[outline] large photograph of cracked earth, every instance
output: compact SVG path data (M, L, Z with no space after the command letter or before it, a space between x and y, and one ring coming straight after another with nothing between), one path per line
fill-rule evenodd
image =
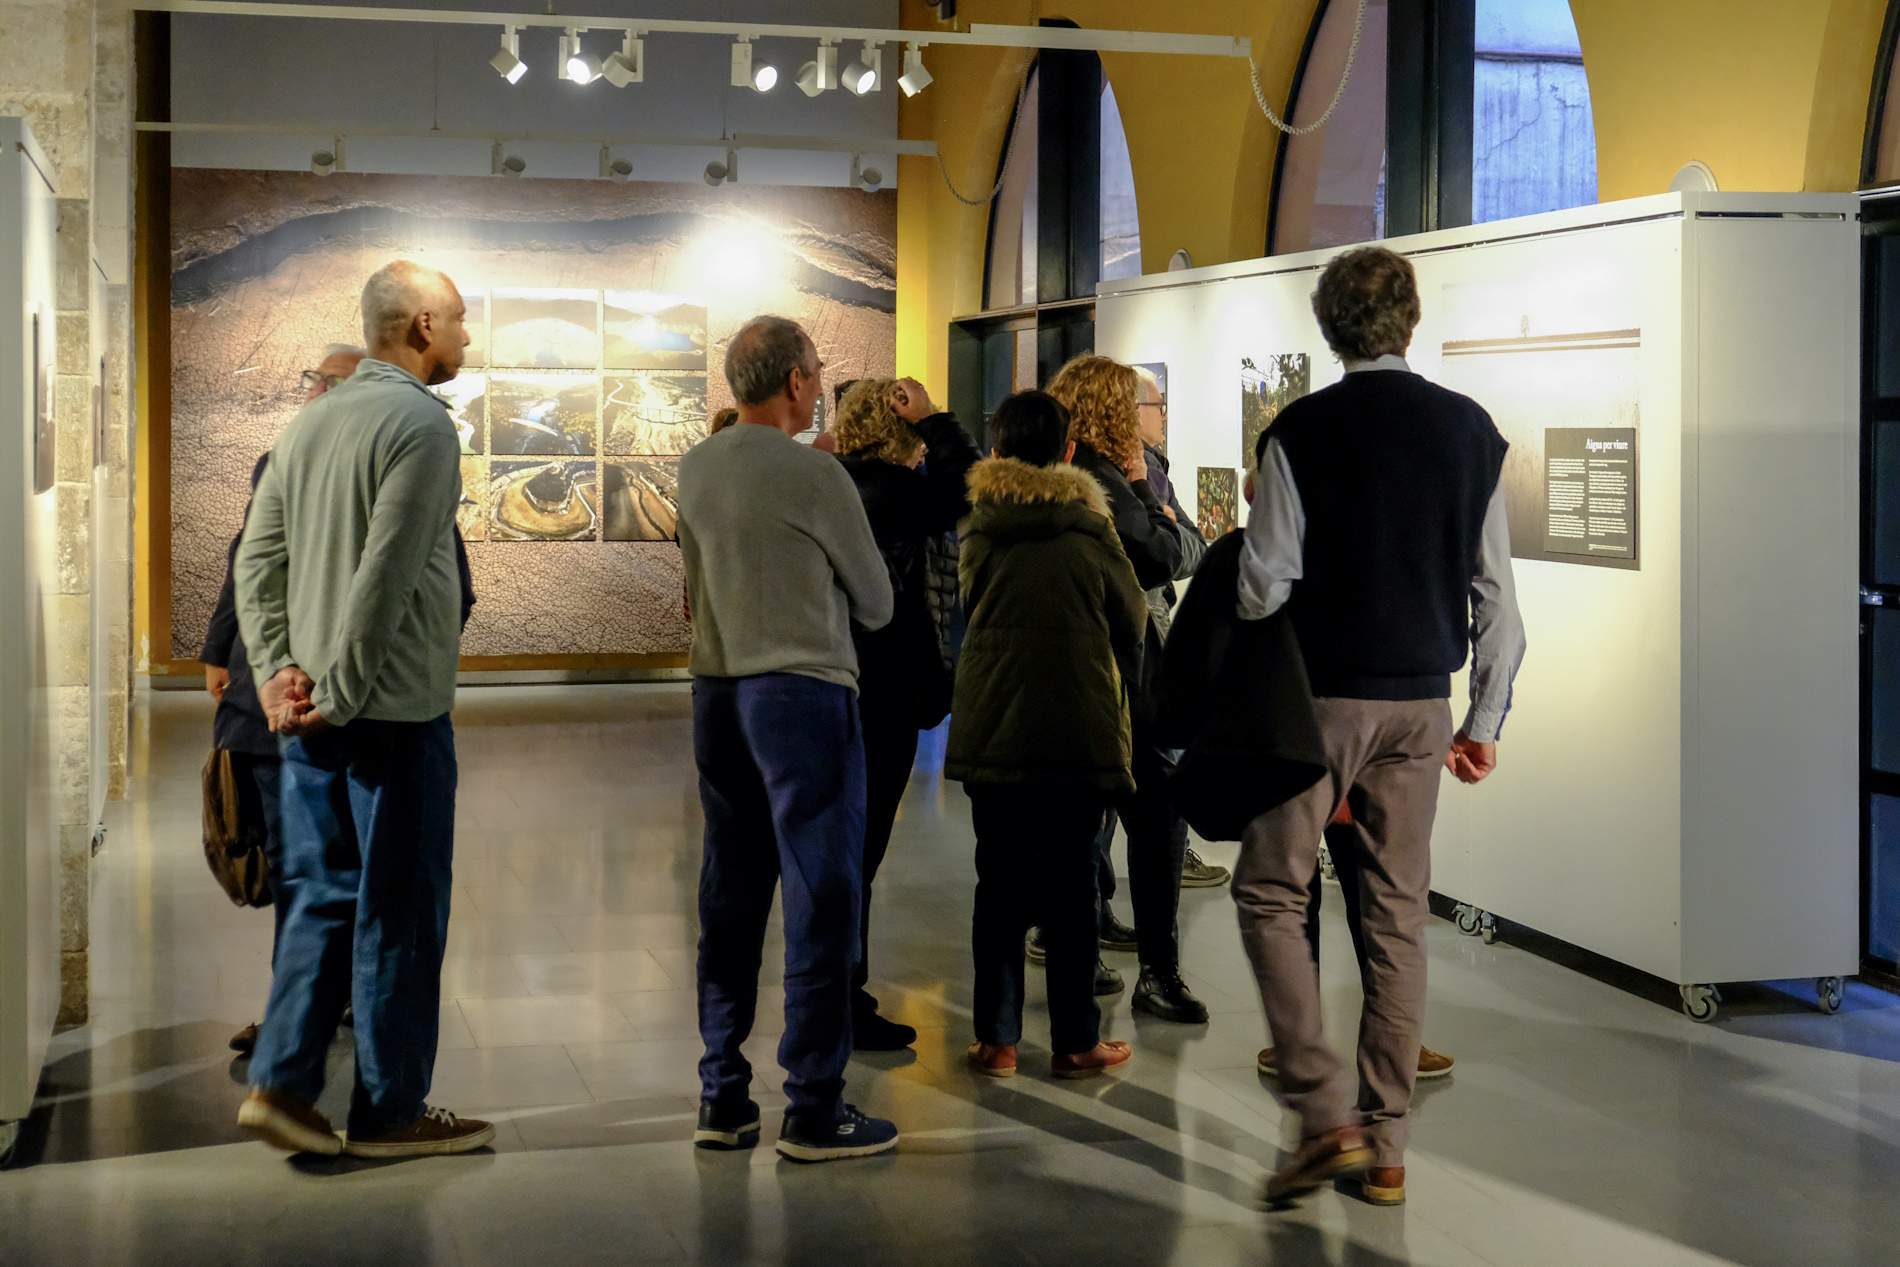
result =
M172 176L172 657L195 658L218 593L230 539L240 528L252 466L300 406L297 378L332 343L360 343L359 290L370 273L394 257L418 258L449 273L469 297L473 348L465 380L442 388L463 441L463 526L479 600L461 648L466 656L684 654L688 640L673 496L678 453L703 434L705 417L733 402L720 370L729 338L750 316L771 311L798 319L816 339L828 383L894 372L896 195L832 188L707 188L686 185L177 169Z

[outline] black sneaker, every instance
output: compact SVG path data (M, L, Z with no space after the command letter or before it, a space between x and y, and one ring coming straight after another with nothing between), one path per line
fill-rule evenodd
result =
M1099 915L1099 945L1102 950L1125 952L1135 952L1138 948L1137 932L1134 927L1122 922L1109 905L1104 902Z
M913 1027L884 1018L874 1011L859 1014L854 1017L853 1038L854 1050L866 1052L894 1052L909 1049L917 1038L917 1031Z
M777 1144L778 1153L789 1160L810 1163L864 1157L894 1150L900 1135L892 1122L866 1116L854 1106L845 1104L836 1120L815 1125L787 1112Z
M702 1102L693 1139L695 1147L712 1150L732 1150L755 1147L762 1131L760 1111L756 1103L748 1100L740 1105L722 1107L710 1102Z
M1025 939L1025 954L1028 961L1039 964L1046 961L1046 950L1038 927L1032 927L1028 932Z
M1186 850L1182 871L1181 885L1186 888L1218 887L1227 884L1232 876L1227 868L1206 862L1191 847Z
M1165 1021L1184 1024L1205 1024L1209 1018L1207 1006L1188 990L1178 970L1153 972L1143 968L1132 1001L1133 1009Z
M1094 984L1094 994L1098 997L1120 994L1125 988L1125 981L1121 973L1098 958L1098 963Z

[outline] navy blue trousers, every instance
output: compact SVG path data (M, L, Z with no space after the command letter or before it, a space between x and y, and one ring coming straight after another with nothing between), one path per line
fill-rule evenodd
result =
M786 1029L778 1051L791 1115L829 1124L841 1111L845 1066L852 1049L852 978L858 961L866 808L866 774L856 694L848 688L791 673L733 679L700 677L694 681L694 743L706 829L699 891L698 1016L705 1053L700 1063L703 1099L726 1106L744 1101L753 1072L741 1049L754 1024L762 949L775 890L783 882Z
M251 1084L315 1103L322 1091L325 1056L347 1003L355 1009L356 1076L348 1122L351 1133L370 1134L405 1125L420 1116L431 1084L438 1037L440 974L449 916L457 771L451 722L447 715L424 723L362 720L308 737L283 741L279 794L282 864L274 885L280 922L271 993L250 1069Z

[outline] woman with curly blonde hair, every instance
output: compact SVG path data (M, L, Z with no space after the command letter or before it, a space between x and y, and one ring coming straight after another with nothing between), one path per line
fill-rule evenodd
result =
M1136 920L1132 939L1109 905L1113 872L1105 865L1100 869L1101 925L1106 946L1138 950L1141 972L1132 1001L1134 1009L1167 1021L1195 1024L1208 1020L1206 1006L1189 991L1180 973L1177 922L1182 867L1186 856L1187 830L1167 791L1172 760L1155 739L1155 681L1163 654L1161 630L1151 619L1145 635L1140 679L1133 687L1134 792L1117 797L1115 807L1126 832L1130 890ZM1112 519L1141 588L1171 606L1171 583L1190 574L1206 548L1189 518L1173 501L1159 453L1151 458L1144 448L1139 423L1140 377L1132 367L1102 356L1087 355L1068 362L1051 381L1046 390L1070 411L1076 448L1073 464L1095 477L1107 492ZM1099 845L1105 858L1112 824Z
M966 479L979 454L955 416L936 410L921 383L907 379L860 379L839 400L832 427L838 458L855 483L892 581L895 614L888 625L873 633L853 632L859 663L859 705L867 771L860 956L854 983L854 1044L858 1050L899 1050L915 1042L916 1030L881 1017L868 985L868 931L873 882L890 841L896 813L911 775L920 730L935 727L949 711L951 679L932 605L928 545L970 513Z

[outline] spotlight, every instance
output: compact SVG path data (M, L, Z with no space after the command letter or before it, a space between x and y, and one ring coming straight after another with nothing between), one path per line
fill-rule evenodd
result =
M606 58L602 73L604 78L614 87L623 88L633 83L644 82L644 41L630 30L625 36L622 49Z
M708 163L705 170L704 179L709 186L718 187L723 183L737 183L737 164L736 151L729 148L726 152L724 161L714 160Z
M906 49L904 60L904 71L898 82L901 89L906 96L913 97L929 86L935 79L924 64L919 46L913 45Z
M751 86L756 92L763 93L771 91L778 82L779 72L773 64L767 62L754 65L751 80Z
M490 60L491 66L510 84L518 83L527 73L529 66L519 57L519 37L517 28L506 25L501 38L499 50Z
M730 84L735 87L751 87L753 83L753 52L749 37L739 37L733 44L731 50L731 65Z
M503 144L498 141L493 144L491 151L491 174L506 177L518 177L524 174L527 169L527 163L518 155L505 153Z
M859 58L846 67L842 77L844 86L859 97L880 88L882 55L882 49L874 44L866 43Z
M862 156L853 156L851 170L851 183L853 187L859 187L869 191L875 191L883 184L883 175L879 168L863 166Z
M311 173L321 176L326 176L344 169L344 139L340 136L333 140L331 149L314 151L311 157Z
M599 157L599 173L602 178L620 181L626 181L632 173L632 164L627 159L616 159L612 157L610 147L602 144Z
M585 52L582 46L581 37L585 27L567 31L562 52L562 77L578 85L588 85L601 76L602 70L599 59Z
M798 72L797 85L809 97L814 97L837 86L837 48L830 43L821 41L816 52L814 59L803 64Z

